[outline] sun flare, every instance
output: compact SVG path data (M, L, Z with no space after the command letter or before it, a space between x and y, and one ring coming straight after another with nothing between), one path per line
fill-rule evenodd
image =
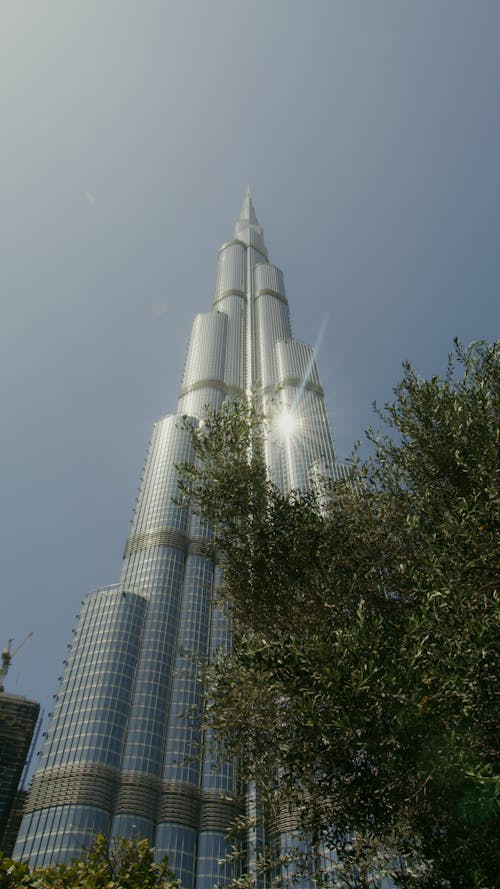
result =
M287 408L283 408L277 418L277 426L279 433L282 437L289 438L296 434L297 430L297 419L294 413Z

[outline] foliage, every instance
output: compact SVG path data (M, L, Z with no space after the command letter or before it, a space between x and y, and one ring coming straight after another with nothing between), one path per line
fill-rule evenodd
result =
M368 432L374 453L366 462L354 461L351 483L323 482L323 493L280 492L267 476L263 452L267 423L250 402L237 402L208 417L202 428L192 433L198 460L196 467L182 467L182 486L214 528L213 549L224 565L221 595L231 613L234 637L232 648L209 667L206 721L216 733L222 753L240 756L244 779L258 781L266 816L273 824L289 811L315 848L334 847L338 885L374 886L375 873L391 872L401 887L493 888L499 869L494 849L498 801L495 651L498 637L498 591L500 346L477 343L465 350L457 343L446 378L420 379L407 363L393 401L378 413L389 429L384 435Z
M180 885L169 870L166 858L160 865L154 862L154 851L146 840L133 840L123 839L113 844L101 835L97 835L95 841L89 851L81 859L75 859L69 864L62 863L46 867L38 868L31 872L27 864L13 861L0 855L0 889L8 889L25 886L35 889L72 889L78 887L89 889L173 889L179 889Z
M0 889L15 889L22 886L32 886L36 885L32 881L29 866L24 863L16 862L11 859L2 852L0 852Z

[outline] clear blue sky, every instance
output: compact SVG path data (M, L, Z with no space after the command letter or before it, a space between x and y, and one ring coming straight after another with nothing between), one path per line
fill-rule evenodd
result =
M35 632L12 666L6 689L38 699L49 710L82 595L97 586L116 582L150 429L157 417L174 410L193 315L211 306L218 246L231 236L248 181L272 260L284 270L295 337L320 345L318 362L340 456L346 456L372 419L370 402L387 400L407 357L423 376L444 370L453 337L496 339L499 328L500 238L500 4L495 0L365 0L37 0L0 3L0 282L1 304L0 349L1 597L0 643Z

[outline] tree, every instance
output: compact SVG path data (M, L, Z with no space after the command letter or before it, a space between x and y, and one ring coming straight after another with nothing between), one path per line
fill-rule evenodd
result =
M500 871L495 842L498 796L495 649L499 635L498 589L500 345L473 344L466 351L457 343L446 377L422 380L407 363L391 403L378 413L388 428L385 434L367 433L374 452L364 463L355 459L350 483L323 480L321 493L280 492L268 478L262 451L267 422L250 402L235 402L212 414L193 435L198 464L181 468L181 486L213 528L213 554L223 565L221 596L231 614L233 646L208 667L205 722L216 735L222 755L238 755L244 780L258 782L266 818L279 822L282 811L292 811L303 836L317 849L337 848L332 865L340 885L372 886L384 868L404 887L492 888Z
M24 886L40 889L74 889L81 887L85 889L161 889L180 889L180 884L168 869L168 864L166 858L160 865L154 861L154 851L146 839L138 840L122 839L115 843L110 843L103 835L97 835L92 846L82 858L73 860L70 864L61 863L53 866L37 868L31 872L27 864L13 861L0 855L0 889L13 889Z
M11 859L2 852L0 852L0 889L15 889L22 886L33 886L29 866L24 863L16 862Z

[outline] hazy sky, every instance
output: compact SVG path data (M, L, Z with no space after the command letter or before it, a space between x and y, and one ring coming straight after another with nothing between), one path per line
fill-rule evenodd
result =
M1 612L0 643L35 632L11 667L6 690L36 698L49 711L82 595L94 587L115 582L152 422L175 407L193 315L211 308L218 246L231 236L248 182L273 263L284 269L295 337L320 345L318 363L340 457L346 456L372 419L371 402L388 400L405 357L424 375L443 371L455 335L466 341L498 337L500 265L500 3L496 0L226 0L0 0L0 287L2 311L0 333Z

